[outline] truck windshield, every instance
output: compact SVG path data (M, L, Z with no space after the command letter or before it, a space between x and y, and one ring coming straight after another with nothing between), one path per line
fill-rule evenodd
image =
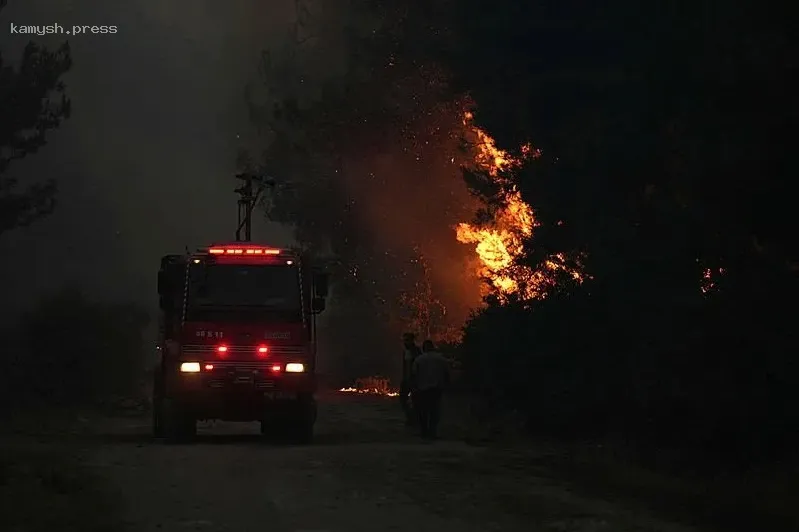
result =
M290 313L299 312L301 308L301 300L298 270L296 266L276 265L266 265L214 264L192 268L189 284L189 308L195 309L218 310L222 311L236 308L285 312Z

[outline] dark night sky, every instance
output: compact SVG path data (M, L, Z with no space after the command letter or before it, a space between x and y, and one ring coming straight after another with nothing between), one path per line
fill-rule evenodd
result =
M184 244L194 247L215 239L232 238L235 222L234 180L236 151L251 134L243 96L245 83L255 75L260 50L287 40L294 16L293 0L229 0L225 2L202 0L145 1L77 0L12 0L0 16L0 47L10 62L29 39L25 36L9 34L9 24L91 24L120 26L117 35L81 35L70 38L75 65L66 79L74 116L50 137L50 143L41 153L11 168L19 177L45 176L58 178L61 188L58 213L28 230L11 233L0 242L0 254L4 256L0 270L6 279L25 279L11 284L9 300L21 306L32 302L36 296L74 280L93 294L152 303L156 270L161 254L181 251ZM255 237L285 242L288 232L261 222L255 229ZM66 36L35 37L45 44L56 44Z

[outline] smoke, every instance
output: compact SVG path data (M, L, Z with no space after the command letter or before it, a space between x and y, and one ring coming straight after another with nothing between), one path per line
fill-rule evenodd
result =
M385 294L404 293L417 301L424 300L428 295L425 281L429 283L429 295L437 304L431 305L433 313L444 312L438 324L457 329L465 323L471 310L481 304L480 284L473 261L473 249L456 241L454 227L458 222L471 219L477 208L476 200L470 195L463 181L459 164L463 162L464 154L459 151L459 119L452 109L444 109L433 116L414 124L414 142L405 149L400 141L378 146L372 151L344 156L340 185L367 236L365 240L373 256L372 266L380 269L382 277L377 279L377 290ZM388 375L396 380L400 372L399 342L400 332L413 330L423 338L428 334L422 329L396 323L368 313L368 306L363 306L360 314L352 308L349 312L358 318L337 319L342 346L352 341L345 336L359 339L356 345L371 346L359 361L352 356L358 349L351 349L342 362L353 377L376 374ZM410 309L393 299L385 302L390 316ZM362 271L363 284L368 284L375 274ZM361 301L342 301L341 306L361 306ZM331 303L331 312L340 312L339 306ZM420 272L425 267L427 279Z
M35 41L52 46L69 39L75 64L66 79L74 113L41 152L13 167L13 173L24 182L41 177L58 178L61 190L57 213L28 230L11 233L0 240L0 274L16 281L5 284L3 300L15 306L25 306L42 294L71 281L97 296L132 299L151 304L154 300L154 279L160 255L232 237L235 224L234 174L238 149L253 137L242 90L256 71L261 50L288 39L294 16L293 0L232 0L227 2L190 0L112 2L107 0L12 0L0 14L0 46L7 61L14 61L31 36L9 34L9 25L117 25L118 34L32 36ZM285 229L261 222L253 232L257 238L284 244L289 237Z
M449 325L458 326L464 322L470 310L480 303L480 287L473 268L467 267L472 251L455 240L454 227L458 222L471 219L477 207L475 199L471 197L461 176L460 165L465 155L459 151L458 118L452 109L446 108L415 124L412 146L403 147L400 143L383 146L376 152L354 156L345 160L343 187L354 200L355 208L371 237L376 252L389 251L403 257L424 260L434 295L443 303L449 316L446 321ZM400 276L409 269L404 263L389 270Z
M234 191L237 156L243 147L258 153L268 142L254 131L245 99L245 88L263 87L266 80L273 90L249 93L263 103L297 94L314 101L322 97L323 84L354 67L344 43L347 30L367 28L369 21L355 19L344 4L307 5L312 24L297 25L295 0L232 0L227 2L192 0L110 2L106 0L12 0L0 16L0 29L10 24L117 25L118 34L33 37L39 43L55 45L69 38L75 65L66 79L74 113L40 153L12 168L22 182L44 176L58 178L61 189L57 213L28 230L15 232L0 239L0 275L13 281L4 286L4 300L11 306L28 306L40 296L68 283L80 286L93 296L131 300L151 306L155 303L155 272L161 255L232 237L236 213ZM430 279L455 324L463 321L469 309L480 301L474 270L466 261L471 251L455 241L453 225L471 218L474 205L463 184L458 166L457 139L450 134L461 118L449 111L435 116L420 115L414 122L416 145L408 145L406 132L391 131L366 153L345 154L346 178L340 184L342 193L354 199L364 231L369 234L374 252L389 251L404 262L418 248L430 265ZM254 238L280 245L290 243L292 233L283 226L256 219ZM7 60L15 58L30 37L0 33L0 46ZM322 320L332 325L336 310L334 300ZM273 68L265 68L263 50L269 48ZM298 48L303 49L300 69L277 67L297 65ZM340 332L352 338L358 331Z
M277 180L285 185L276 198L276 215L301 225L304 235L321 247L330 241L349 267L338 273L361 287L342 296L335 292L328 310L319 323L330 343L324 357L330 364L330 371L356 377L372 371L396 376L400 333L408 323L397 323L396 314L406 314L398 300L403 291L422 296L419 282L420 258L426 263L433 296L444 305L447 325L458 328L465 322L471 309L480 304L480 287L472 249L457 242L454 229L458 223L472 219L478 205L466 188L460 166L473 161L473 154L462 151L463 109L458 102L442 103L438 89L426 72L405 65L400 73L384 72L384 65L364 65L356 50L344 46L345 35L371 33L370 21L357 19L353 12L317 13L304 28L314 37L280 55L284 61L272 61L259 87L249 87L265 135L262 141L265 168L281 172ZM300 111L296 117L291 111L275 116L272 105L295 101Z

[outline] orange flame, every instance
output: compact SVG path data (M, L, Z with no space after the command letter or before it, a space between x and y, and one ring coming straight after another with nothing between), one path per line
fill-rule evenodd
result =
M456 237L459 242L473 245L481 264L479 275L487 280L500 297L505 299L512 294L516 294L527 300L545 297L547 288L552 284L550 273L559 270L567 270L564 254L553 255L544 265L544 271L536 271L531 268L516 264L516 260L524 251L524 241L532 237L536 224L532 208L524 202L519 191L503 174L521 167L526 160L540 156L540 151L528 144L521 148L521 158L514 158L507 152L498 148L494 139L484 131L473 124L473 113L467 111L464 116L463 124L476 140L474 161L477 168L489 174L502 189L503 206L496 214L493 221L485 227L463 222L456 227ZM578 282L582 281L582 274L572 270L571 275Z
M399 392L382 392L376 389L366 390L356 388L352 387L346 387L338 390L339 392L348 393L364 394L375 395L380 395L390 397L395 397L399 396Z
M517 169L521 166L525 159L523 158L536 157L541 153L537 150L534 150L530 144L524 145L521 149L523 159L517 159L513 157L505 151L498 148L494 139L484 131L473 124L474 116L472 112L468 111L464 114L463 123L472 133L476 137L477 141L475 145L477 152L475 156L475 162L478 167L488 172L493 177L498 178L501 172Z
M391 388L389 379L377 377L358 378L354 387L345 387L338 390L338 392L371 395L377 395L391 397L395 397L399 395L397 391Z

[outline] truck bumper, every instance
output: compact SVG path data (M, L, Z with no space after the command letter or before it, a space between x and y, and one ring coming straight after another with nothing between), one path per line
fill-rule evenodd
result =
M299 415L312 399L316 389L315 375L307 373L285 373L277 375L266 369L258 368L244 372L230 371L187 373L178 374L174 397L184 411L196 419L216 419L230 421L255 421L275 417Z

